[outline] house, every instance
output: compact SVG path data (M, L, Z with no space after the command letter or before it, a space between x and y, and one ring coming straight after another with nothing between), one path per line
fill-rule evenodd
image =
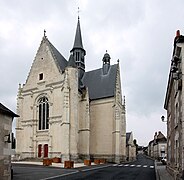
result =
M160 160L162 158L167 156L167 139L163 134L161 131L157 132L159 133L155 132L153 140L150 141L148 145L148 156L152 157L152 158Z
M166 157L167 144L167 140L165 136L161 133L161 130L160 132L159 130L158 135L156 131L153 142L153 156L154 158L159 160L163 158L164 157Z
M153 148L154 140L151 140L148 145L148 156L152 157L153 159Z
M176 33L176 37L174 39L174 46L172 54L171 62L167 87L165 99L164 107L167 111L167 118L166 116L167 124L167 147L168 145L167 152L167 167L168 171L172 174L174 178L179 177L183 177L184 179L184 150L183 152L184 144L184 117L182 112L184 112L184 94L183 92L184 88L182 87L184 83L183 80L184 65L183 61L184 57L184 36L179 34L180 33L179 29Z
M97 59L94 61L102 61L102 67L87 72L85 69L88 61L85 60L86 52L83 45L80 24L80 20L78 17L76 32L74 40L74 44L70 52L70 57L67 59L61 54L49 40L45 32L27 77L25 84L19 86L17 98L17 113L21 116L17 119L16 130L16 152L20 159L31 158L61 157L63 161L68 160L79 161L86 159L105 158L107 161L114 162L126 161L126 120L125 103L122 98L122 94L119 63L111 65L111 56L106 52L102 59Z
M11 156L12 152L11 148L12 136L12 122L14 117L18 117L18 115L17 115L6 107L1 103L0 104L0 179L6 180L10 180L11 178Z
M127 134L126 132L126 153L127 159L128 161L132 161L136 159L136 145L134 144L133 137L133 133L132 132L128 132Z

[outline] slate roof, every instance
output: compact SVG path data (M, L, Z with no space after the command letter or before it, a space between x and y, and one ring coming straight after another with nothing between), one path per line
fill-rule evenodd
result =
M155 140L151 140L149 143L150 146L154 141Z
M85 73L82 80L83 84L87 87L88 87L89 93L89 98L92 100L104 98L109 97L113 97L115 94L116 79L117 69L118 65L116 64L110 66L109 71L107 74L103 75L103 70L102 68L87 72L85 72Z
M74 67L74 68L77 67L77 66L74 59L73 55L71 54L69 59L68 64L67 66Z
M159 134L157 136L156 142L166 142L167 140L165 136L159 131Z
M65 71L64 70L68 63L67 61L61 54L52 44L47 38L47 41L51 50L52 53L55 58L56 62L59 67L61 71Z
M10 110L1 103L0 104L0 113L8 115L11 117L19 117L19 116Z
M74 45L72 50L76 48L80 48L83 49L82 38L81 33L80 22L78 17L78 20L76 32L74 43Z

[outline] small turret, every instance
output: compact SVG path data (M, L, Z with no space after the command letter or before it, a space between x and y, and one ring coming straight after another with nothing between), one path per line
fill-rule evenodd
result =
M106 52L104 55L103 60L102 58L103 64L103 75L108 74L108 73L110 66L110 59L111 59L109 54L107 53L107 49Z

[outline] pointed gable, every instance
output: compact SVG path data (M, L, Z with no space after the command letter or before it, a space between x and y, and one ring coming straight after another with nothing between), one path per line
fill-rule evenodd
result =
M68 62L67 61L61 54L52 44L44 34L44 37L43 37L40 45L36 54L36 56L33 62L28 76L25 84L26 88L27 89L35 87L40 80L45 81L52 82L61 80L60 78L62 73L67 65Z
M86 87L88 87L89 91L89 96L91 100L99 99L104 98L111 97L115 96L116 80L117 72L118 65L116 63L115 65L111 65L109 69L108 74L103 75L103 70L102 68L91 71L85 73L83 78L83 82Z

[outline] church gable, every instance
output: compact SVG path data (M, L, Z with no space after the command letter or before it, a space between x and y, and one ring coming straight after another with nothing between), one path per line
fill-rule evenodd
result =
M34 60L28 76L26 81L25 88L27 89L31 89L36 87L39 82L44 82L51 83L59 81L61 81L61 75L67 65L67 61L65 59L59 52L50 42L47 38L48 37L44 36L41 43Z

